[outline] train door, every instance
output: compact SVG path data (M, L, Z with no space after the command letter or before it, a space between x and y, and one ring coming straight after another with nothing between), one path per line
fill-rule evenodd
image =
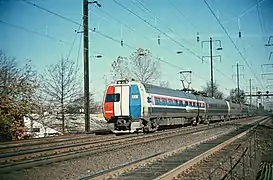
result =
M115 116L128 116L130 115L129 108L129 100L130 86L128 85L118 85L116 86L115 87L115 94L120 94L120 100L116 102L114 102L114 106Z

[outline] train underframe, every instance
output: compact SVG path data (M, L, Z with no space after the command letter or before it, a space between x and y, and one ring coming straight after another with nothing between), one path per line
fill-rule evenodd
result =
M227 121L241 118L250 116L246 114L244 115L238 114L236 115L206 115L194 117L160 117L162 118L154 117L149 117L138 119L133 119L130 117L115 117L108 122L109 126L113 133L129 133L142 132L146 133L150 132L154 132L162 128L170 127L175 126L186 126L190 125L195 126L199 124L208 124L216 122Z

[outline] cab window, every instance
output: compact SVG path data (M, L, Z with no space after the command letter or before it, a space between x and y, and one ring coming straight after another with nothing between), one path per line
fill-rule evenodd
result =
M120 94L118 93L114 94L107 94L105 100L105 102L119 102L120 100Z

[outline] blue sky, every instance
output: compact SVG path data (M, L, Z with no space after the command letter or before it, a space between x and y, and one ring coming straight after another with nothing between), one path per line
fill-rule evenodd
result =
M203 64L198 57L209 55L209 44L205 43L202 49L201 44L196 42L196 35L199 31L201 41L207 41L211 35L215 39L222 41L223 51L213 51L214 55L222 55L222 63L218 59L214 60L215 69L214 76L222 91L227 95L230 89L236 87L236 78L231 75L235 75L236 69L231 67L237 63L245 67L240 71L245 77L240 79L242 88L247 89L249 77L255 79L253 84L260 87L259 80L266 87L267 78L261 79L261 64L270 62L269 57L272 47L264 47L273 30L272 16L273 0L258 0L261 22L259 18L255 0L206 0L212 10L219 19L236 45L247 61L258 78L258 81L241 57L230 40L212 14L203 0L116 0L179 43L174 42L120 6L112 0L98 0L103 7L99 8L94 5L89 5L89 28L96 28L98 32L120 41L122 36L124 43L136 48L146 48L150 50L154 57L158 57L178 67L173 67L161 62L162 80L168 80L171 88L181 88L178 72L182 70L193 70L192 87L199 89L210 79L210 69L208 57ZM38 71L42 73L47 65L53 64L62 57L67 57L71 47L70 59L75 60L79 65L81 74L83 75L83 58L81 34L74 33L80 26L69 22L20 0L0 0L0 48L9 55L15 57L23 64L30 58ZM105 86L103 76L109 76L111 62L119 56L128 56L135 50L125 47L121 47L119 43L108 39L98 33L90 32L90 87L95 93L96 100L101 100ZM82 0L30 0L29 1L66 17L76 22L82 23ZM53 37L54 39L48 38L15 28L1 22L12 24L18 26ZM156 38L160 34L162 43L158 46ZM104 58L98 59L93 57L98 54L102 54ZM182 15L173 7L170 1L184 14ZM242 39L238 38L239 29L242 33ZM176 54L177 51L183 51L183 54ZM75 37L75 46L71 46ZM191 54L188 49L196 54ZM217 44L213 44L216 49Z

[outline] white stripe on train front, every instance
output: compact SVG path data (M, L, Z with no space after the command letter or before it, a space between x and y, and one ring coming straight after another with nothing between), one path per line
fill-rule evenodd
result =
M114 111L115 116L128 116L130 115L129 106L129 96L130 86L128 85L116 85L115 88L115 93L119 93L120 94L120 98L118 102L114 102Z
M121 86L115 86L114 90L115 88L115 94L120 94L120 100L118 102L114 102L114 116L121 116L121 107L120 109L121 98L122 94L121 96Z

